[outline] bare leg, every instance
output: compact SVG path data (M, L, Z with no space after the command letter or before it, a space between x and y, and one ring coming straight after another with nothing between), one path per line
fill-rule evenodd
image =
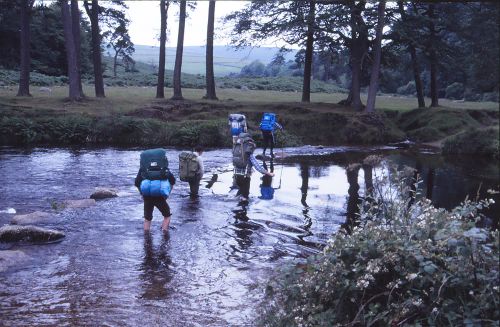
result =
M164 219L162 225L162 230L163 232L167 232L169 227L171 216L167 217L164 217Z
M145 220L144 221L144 231L149 231L151 226L151 221Z

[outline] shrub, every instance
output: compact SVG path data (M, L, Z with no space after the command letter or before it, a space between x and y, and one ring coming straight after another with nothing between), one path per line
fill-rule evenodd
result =
M455 82L446 87L445 92L445 98L450 99L454 99L456 100L461 99L464 97L464 93L465 89L463 84L461 83Z
M488 101L495 102L499 102L499 93L497 92L490 92L488 93L484 93L482 97L482 101Z
M405 85L398 88L397 89L397 94L404 95L413 95L416 91L415 81L410 81Z
M499 151L499 128L488 128L486 129L472 129L450 137L446 139L443 145L443 154L473 154L487 156L499 159L500 158Z
M323 253L309 259L307 263L287 268L267 286L263 309L264 313L257 324L268 326L350 326L449 325L495 325L500 317L498 281L498 252L499 232L475 227L475 220L480 217L479 210L489 205L493 200L474 201L467 200L451 211L434 208L427 199L415 199L417 194L411 186L413 171L381 170L387 172L376 179L371 197L364 200L360 207L358 226L351 229L351 233L339 232L330 240Z

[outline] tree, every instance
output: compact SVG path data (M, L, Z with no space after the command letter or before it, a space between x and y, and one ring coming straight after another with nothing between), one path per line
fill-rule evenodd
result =
M78 88L80 93L80 97L84 97L83 89L82 85L81 76L82 72L81 67L81 45L80 22L80 12L78 6L78 0L71 0L71 16L72 30L75 50L75 54L77 67L77 76Z
M216 95L215 84L214 72L213 57L213 50L214 28L215 6L215 1L211 0L209 3L209 10L207 28L207 34L206 57L206 86L207 92L204 98L212 100L218 100Z
M439 106L438 99L437 71L438 68L436 48L436 37L435 14L435 5L431 3L428 6L427 14L429 19L429 31L430 33L428 45L428 49L430 65L430 85L431 103L430 107L435 107Z
M20 74L19 87L18 91L17 96L31 96L29 91L30 73L31 64L30 45L30 31L31 11L35 0L21 0L21 16L20 23L21 21L20 36Z
M364 109L368 112L372 112L375 110L375 106L376 94L378 89L379 79L379 75L381 56L381 45L383 29L384 25L385 13L385 0L379 1L378 10L378 22L376 32L376 36L374 48L374 57L372 67L369 90L368 95L366 109Z
M225 18L226 21L236 21L232 33L232 44L240 47L250 45L254 42L258 42L272 37L279 38L289 44L301 46L305 52L304 61L304 72L302 97L303 101L309 101L310 97L310 88L311 70L315 39L322 32L318 27L319 24L316 12L327 9L328 4L322 2L310 1L256 1L254 0L243 9L232 13Z
M304 76L303 81L302 102L310 102L311 80L311 71L313 54L313 50L315 22L315 11L316 1L312 0L314 1L309 1L309 10L307 18L307 35L305 57Z
M181 85L181 72L183 52L184 34L186 14L186 0L180 0L179 23L178 35L175 62L173 78L173 93L172 100L183 100Z
M84 0L84 7L89 18L90 19L92 35L92 55L93 61L94 83L95 93L96 97L105 97L104 85L103 78L102 68L101 53L101 37L99 25L99 15L101 11L98 0L92 0L91 5L88 0Z
M417 56L416 48L414 39L411 34L415 34L415 30L411 28L415 24L412 24L405 11L404 6L402 1L398 1L398 6L402 24L399 29L398 35L406 41L407 47L411 57L412 68L415 82L416 91L417 95L418 107L421 108L425 107L425 103L423 86L422 81L420 75L421 74Z
M114 52L113 55L113 73L115 78L118 64L119 66L118 59L126 60L127 57L131 57L135 50L134 45L131 40L129 33L128 28L130 22L125 15L124 9L129 9L123 0L112 0L110 6L103 11L103 19L107 29L103 34L103 36L106 40L107 48L112 48Z
M157 89L156 94L156 98L164 98L165 69L165 55L166 51L165 49L166 37L167 25L168 9L171 1L160 0L160 17L161 21L160 28L160 51L159 55L158 78Z
M70 101L78 101L82 99L81 94L79 86L79 80L78 65L76 53L76 49L73 30L72 19L69 6L66 0L60 0L64 30L65 41L65 45L67 57L68 72L69 84L69 97Z

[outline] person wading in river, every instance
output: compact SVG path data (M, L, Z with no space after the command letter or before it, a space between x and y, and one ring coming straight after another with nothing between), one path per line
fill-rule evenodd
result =
M249 195L252 168L254 168L263 175L274 176L273 172L269 172L261 166L253 154L256 146L249 133L241 133L236 140L233 149L233 159L234 173L237 187L239 188L238 193L242 201L248 201Z
M274 155L273 151L275 143L274 132L276 128L277 128L283 131L283 127L276 121L276 115L273 113L264 113L264 114L260 123L260 128L262 132L263 142L263 151L262 155L263 155L265 159L265 153L268 147L270 148L270 153L272 159Z
M168 168L168 161L165 149L154 149L141 152L140 163L140 168L135 179L135 185L143 197L144 205L144 231L150 230L154 207L158 208L164 217L162 225L162 231L167 232L170 224L171 216L170 208L166 200L172 190L176 180Z

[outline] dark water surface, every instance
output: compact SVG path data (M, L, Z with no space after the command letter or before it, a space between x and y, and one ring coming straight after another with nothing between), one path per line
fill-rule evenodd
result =
M449 208L455 206L468 194L475 195L481 184L481 195L488 188L498 188L498 170L496 164L475 159L445 158L435 154L392 149L324 148L303 147L285 150L286 160L274 163L273 200L261 199L261 175L254 172L251 187L251 200L248 206L239 205L234 190L230 191L232 176L229 150L217 150L204 153L206 174L202 183L200 199L194 200L187 197L188 185L179 181L169 201L173 214L169 237L164 237L160 230L161 215L155 210L152 233L144 235L142 228L143 205L133 182L138 168L140 151L112 149L92 150L40 149L27 151L6 148L0 149L0 225L9 223L13 215L5 212L13 207L19 215L37 210L54 212L59 220L43 226L64 231L67 237L60 243L44 245L1 245L2 249L21 250L32 259L0 272L0 325L57 325L148 326L152 325L179 326L221 326L250 325L257 315L256 304L262 296L262 286L272 273L285 264L302 261L309 255L320 251L327 238L338 230L352 209L353 198L363 195L366 171L360 169L355 176L345 174L347 165L361 161L370 154L377 153L401 165L416 167L424 178L422 193L429 196L438 206ZM53 210L53 205L63 200L88 198L96 186L112 187L119 191L119 198L99 201L91 208ZM178 151L172 149L169 153L170 167L177 177ZM486 214L497 219L500 211L498 204ZM216 183L209 183L214 173L218 175Z

